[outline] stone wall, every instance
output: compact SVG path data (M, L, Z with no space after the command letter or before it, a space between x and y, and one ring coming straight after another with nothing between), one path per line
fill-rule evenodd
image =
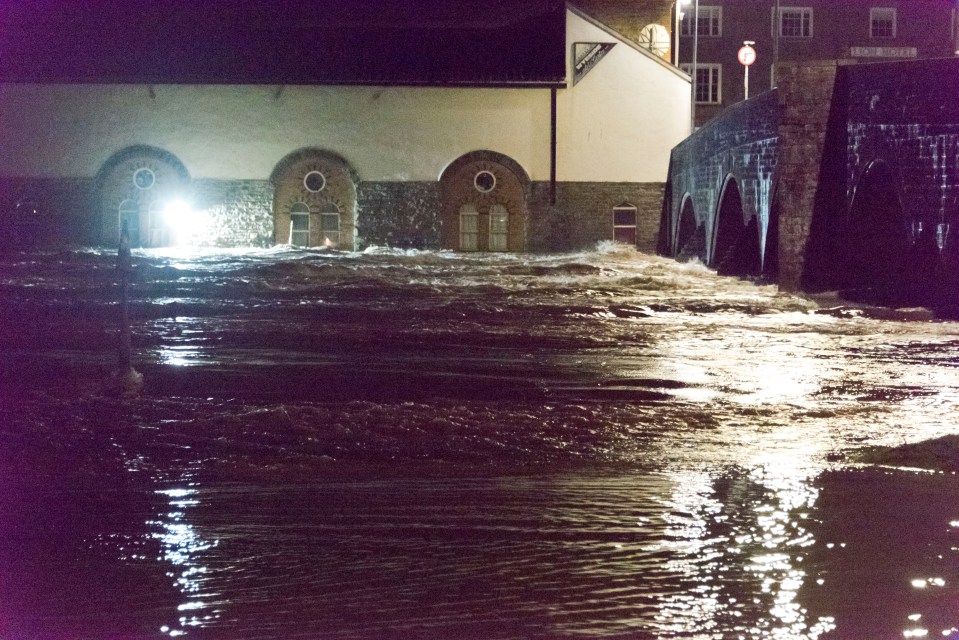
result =
M97 234L94 217L90 215L94 208L94 180L87 178L28 178L0 177L0 248L19 247L63 247L94 242Z
M658 238L664 183L639 183L561 182L556 184L556 206L549 205L549 182L535 182L530 200L530 251L556 251L590 249L601 241L613 239L613 208L624 203L637 208L636 249L654 254Z
M637 249L653 253L657 241L664 183L556 183L556 204L551 206L549 182L537 181L530 184L526 198L526 251L539 252L591 249L599 242L613 239L612 211L617 205L630 204L637 208ZM95 179L45 179L0 177L0 247L61 247L91 245L112 246L115 239L103 237L102 222L97 219L97 185ZM440 248L441 182L360 182L357 186L357 250L372 245L433 250ZM274 241L273 207L275 190L270 180L239 180L193 179L186 196L203 225L190 240L206 246L271 246Z
M777 91L780 115L779 130L779 172L775 207L778 214L778 281L784 290L798 290L804 287L808 243L817 198L822 180L823 158L823 153L836 84L836 63L783 63L777 69L779 84ZM841 114L834 114L834 122L839 120ZM820 197L821 206L827 205Z
M707 126L700 129L675 148L671 156L669 200L666 205L670 213L663 221L668 226L662 230L667 255L676 250L674 243L684 199L691 199L697 225L707 240L714 237L722 191L727 179L735 180L742 198L743 227L751 217L760 220L759 228L768 227L778 159L778 132L779 104L774 90L729 108ZM712 249L707 241L706 254L698 257L704 261L713 262Z
M374 245L401 248L438 249L440 245L439 213L441 206L440 182L364 182L358 185L358 219L359 247Z
M192 182L192 199L193 209L205 211L209 217L209 230L205 241L214 246L270 246L273 241L273 226L272 207L274 188L268 180L221 180L199 179Z
M682 206L691 200L707 248L716 231L715 211L719 210L725 175L735 178L742 194L743 217L762 216L766 251L764 274L775 277L782 289L812 291L861 287L881 289L886 285L857 281L848 254L855 249L903 273L886 291L894 296L904 292L902 300L942 307L959 307L959 100L959 59L837 66L836 62L781 63L777 71L778 89L732 107L673 149L658 251L674 256ZM878 166L884 203L894 198L901 220L864 222L851 220L860 186L875 199L877 186L865 178ZM869 247L886 250L881 256ZM710 265L716 259L706 250Z
M890 64L843 67L841 75L847 94L846 135L843 139L845 184L843 192L848 233L858 235L857 221L851 219L857 191L874 165L881 165L899 201L906 244L904 267L906 285L917 303L959 308L959 101L959 60L951 58Z
M852 203L856 187L870 163L880 161L886 164L895 176L900 197L918 235L916 241L942 245L942 251L955 251L959 242L959 103L959 59L938 60L843 68L848 89L848 125L846 176L846 196L848 204Z

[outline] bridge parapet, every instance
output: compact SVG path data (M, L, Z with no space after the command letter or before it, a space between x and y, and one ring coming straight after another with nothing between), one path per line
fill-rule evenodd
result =
M733 256L717 256L717 221L720 209L724 201L738 225L746 227L752 218L764 232L768 221L777 156L779 109L775 90L733 106L693 134L674 149L671 156L669 179L664 204L664 214L660 237L660 253L686 259L697 259L714 266L726 258L733 260ZM720 244L718 251L729 249Z
M674 148L664 200L659 252L683 260L697 258L725 274L773 279L785 290L838 290L850 298L886 304L923 304L959 313L959 100L959 58L840 66L833 62L779 64L777 89L734 106Z

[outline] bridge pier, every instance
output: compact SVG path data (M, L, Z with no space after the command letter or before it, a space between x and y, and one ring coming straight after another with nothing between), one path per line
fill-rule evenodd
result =
M825 183L836 178L843 179L844 175L836 176L834 170L845 171L845 165L840 168L823 162L828 127L834 103L837 65L832 62L814 64L780 63L777 67L777 100L779 108L778 143L779 157L777 170L778 178L771 214L772 224L778 223L778 282L781 288L788 291L797 291L805 288L808 251L814 216L818 213L817 209L829 205L820 195Z
M722 274L776 281L784 291L836 291L850 299L883 304L929 306L946 313L959 315L959 100L959 59L950 59L843 65L833 61L777 65L778 88L729 107L673 149L663 207L659 252L682 260L699 259Z

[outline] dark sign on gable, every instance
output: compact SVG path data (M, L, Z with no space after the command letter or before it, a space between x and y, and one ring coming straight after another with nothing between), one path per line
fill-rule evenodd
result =
M573 85L577 84L588 72L592 70L607 53L612 49L615 44L610 42L598 43L586 43L578 42L573 44L573 58L574 62L573 75Z

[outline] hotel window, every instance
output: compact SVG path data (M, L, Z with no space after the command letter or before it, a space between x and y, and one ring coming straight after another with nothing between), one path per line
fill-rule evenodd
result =
M623 203L613 208L613 223L614 241L635 246L636 242L637 212L637 208L631 204Z
M721 103L721 86L722 64L698 64L696 70L696 86L695 91L697 104L717 104ZM688 64L683 64L682 68L687 74L692 74L692 66Z
M718 37L722 36L722 6L699 6L698 23L698 35L705 37ZM686 8L681 25L681 35L686 36L693 36L692 24L696 19L696 10L691 6Z
M463 251L477 251L479 248L479 235L478 212L475 206L471 204L465 204L460 210L460 239L459 248Z
M870 38L896 38L896 8L870 8Z
M811 38L813 35L813 9L808 7L781 7L779 13L778 26L775 17L775 9L773 9L773 15L774 19L773 32L775 34L777 26L780 37L789 38Z
M291 225L290 238L290 244L296 246L309 246L310 230L310 210L308 205L301 202L297 202L292 205L290 212Z

